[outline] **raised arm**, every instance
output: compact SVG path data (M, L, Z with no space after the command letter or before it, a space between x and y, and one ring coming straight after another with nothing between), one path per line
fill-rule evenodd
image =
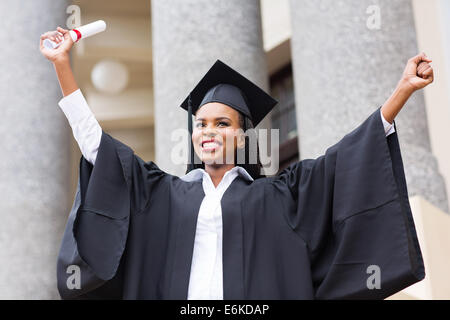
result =
M40 51L47 59L53 63L60 85L63 95L66 96L77 90L78 86L75 80L70 64L70 55L69 53L73 45L73 43L68 30L58 27L56 31L49 31L41 35L40 40ZM57 43L61 42L64 37L64 42L57 49L49 49L43 46L44 39L49 39Z
M423 88L433 82L433 69L429 63L433 61L427 57L424 52L418 55L409 59L405 68L401 79L398 83L396 88L392 94L381 108L382 116L390 123L392 123L397 114L398 114L409 98L415 91Z
M73 45L73 43L68 30L58 27L56 31L49 31L40 36L40 51L47 59L53 63L64 98L58 103L67 118L73 132L74 137L78 144L82 154L90 163L94 165L101 140L102 130L94 115L88 105L75 80L70 64L70 57L69 53ZM43 41L48 38L58 43L62 41L62 37L64 37L64 43L60 45L57 49L48 49L43 46Z

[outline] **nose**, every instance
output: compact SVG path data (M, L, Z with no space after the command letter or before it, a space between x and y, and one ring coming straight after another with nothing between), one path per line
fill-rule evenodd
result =
M208 124L207 126L203 128L203 134L209 136L218 134L217 133L217 131L215 127L214 128L214 124Z
M210 139L216 140L218 141L220 136L217 130L214 126L209 126L209 125L203 128L202 137L202 141L207 140L212 140Z
M211 130L205 130L207 131L203 132L203 138L202 138L203 140L214 139L216 138L217 134L215 133Z

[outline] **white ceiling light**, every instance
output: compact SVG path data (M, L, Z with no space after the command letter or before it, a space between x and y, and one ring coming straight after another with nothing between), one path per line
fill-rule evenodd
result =
M127 67L123 63L113 60L106 60L106 59L97 63L93 68L91 74L91 79L96 89L102 92L115 94L119 93L124 90L128 83L129 77L129 73Z

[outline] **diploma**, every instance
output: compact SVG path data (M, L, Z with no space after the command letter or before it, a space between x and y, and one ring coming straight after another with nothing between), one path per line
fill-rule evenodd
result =
M76 42L80 40L91 36L106 30L106 24L103 20L99 20L94 22L75 28L69 31L69 33L73 41ZM57 48L60 44L64 42L64 40L59 43L54 42L49 39L45 39L43 44L46 48L53 49Z

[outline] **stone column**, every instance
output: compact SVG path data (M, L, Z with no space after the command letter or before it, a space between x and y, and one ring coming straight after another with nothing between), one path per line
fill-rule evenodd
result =
M302 159L316 157L324 153L327 148L338 141L357 126L389 97L401 76L407 60L418 53L411 0L369 0L347 1L323 0L319 1L299 0L291 0L291 10L293 27L292 52L295 86L300 155ZM438 171L437 163L431 152L423 94L420 90L413 95L396 118L396 122L404 163L409 195L420 195L444 211L449 212L444 181Z
M65 27L65 11L69 1L42 0L38 1L28 1L2 0L0 4L1 17L0 22L0 42L2 46L0 57L2 64L0 75L0 104L1 108L0 129L0 145L2 153L0 164L0 299L46 299L59 298L56 285L56 267L57 255L65 223L70 207L69 201L74 196L69 194L70 129L64 116L57 103L62 96L52 65L39 53L39 35L60 25Z
M169 160L172 149L176 142L171 141L171 134L173 130L180 128L187 128L187 113L183 110L179 106L193 88L215 61L219 59L228 64L253 81L264 89L268 88L267 70L266 66L262 40L260 5L258 0L243 1L239 0L152 0L153 63L155 120L156 162L162 169L173 174L183 175L186 169L185 165L175 165ZM262 124L258 127L266 127L268 124Z

